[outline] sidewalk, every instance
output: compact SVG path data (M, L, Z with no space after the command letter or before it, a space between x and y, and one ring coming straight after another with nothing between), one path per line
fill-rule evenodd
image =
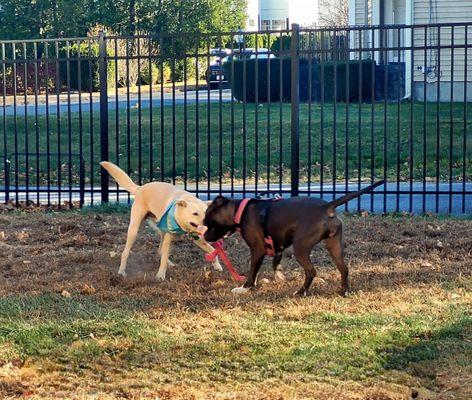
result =
M443 194L436 195L436 183L426 183L425 189L429 194L416 194L423 189L423 183L413 183L413 194L407 193L410 189L410 182L400 182L399 187L399 193L394 193L397 189L397 182L388 182L386 189L389 194L385 194L385 208L387 212L396 212L398 200L398 211L403 212L409 212L410 197L411 198L413 214L421 214L423 210L423 196L425 201L425 212L436 213L436 198L438 202L438 210L440 214L449 214L449 199L451 199L451 215L462 215L462 208L464 203L466 214L472 215L472 183L468 182L465 186L466 195L462 193L463 183L452 183L453 195ZM381 186L375 190L374 194L366 194L360 197L359 209L371 211L371 200L374 213L384 213L384 192L385 188ZM84 201L85 205L97 204L101 202L99 187L95 185L92 196L90 186L85 187ZM129 196L127 192L117 193L115 187L110 186L110 202L126 203ZM333 194L325 193L321 196L321 188L319 184L312 184L310 188L313 197L321 197L327 201L333 200ZM205 200L216 196L219 190L219 185L215 183L209 187L215 193L209 196L205 193L200 193L199 197ZM47 187L39 187L39 202L47 205ZM59 199L57 188L51 187L50 199L51 203L57 203ZM244 197L255 197L255 186L246 184L246 192ZM347 210L354 212L358 210L358 199L353 199L347 206ZM242 198L243 185L234 185L235 194L231 197ZM79 187L73 186L72 202L78 202L80 198ZM18 201L26 201L25 187L20 187L18 193ZM29 200L37 201L36 187L30 186ZM335 196L340 197L345 189L345 183L338 183L335 189L340 193ZM449 183L439 183L439 191L443 193L449 191ZM359 189L357 183L351 183L347 186L349 191L355 191ZM5 202L5 194L4 187L0 187L0 203ZM69 200L69 193L65 192L61 194L61 204ZM230 196L231 185L224 184L221 189ZM323 184L323 191L332 191L334 187L330 184ZM201 192L204 192L208 188L206 182L201 182L199 186ZM259 184L258 193L264 192L267 188L267 184ZM290 190L290 184L282 184L282 191L286 192ZM16 192L10 189L10 200L16 200ZM269 189L275 192L281 189L277 185L271 185ZM186 190L195 191L195 184L188 184ZM300 192L307 191L308 186L300 186ZM64 184L61 190L68 190L68 185ZM337 211L344 211L346 207L340 206ZM367 186L367 183L362 183L361 188Z

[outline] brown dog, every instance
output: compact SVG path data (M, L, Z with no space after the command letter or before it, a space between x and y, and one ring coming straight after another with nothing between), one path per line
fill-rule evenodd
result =
M274 256L273 267L275 271L280 263L283 250L292 245L295 258L305 271L305 281L303 285L295 294L306 295L313 280L316 275L316 271L310 260L310 253L314 246L322 240L341 274L341 287L340 294L346 295L349 289L348 276L348 268L344 261L342 233L342 221L336 216L335 208L367 192L384 183L380 181L357 192L349 194L330 202L319 199L304 197L295 197L276 201L272 200L238 200L226 198L222 196L216 197L206 212L204 223L207 229L204 235L205 240L213 242L238 230L251 250L251 267L248 278L242 287L233 289L237 293L245 292L254 287L259 269L266 254Z

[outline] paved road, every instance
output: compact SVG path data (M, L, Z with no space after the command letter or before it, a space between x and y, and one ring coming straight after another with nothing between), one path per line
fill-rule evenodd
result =
M34 116L36 106L34 104L22 105L15 106L11 105L5 106L5 114L12 117L15 113L19 116L24 116L26 111L27 115ZM149 108L151 103L149 93L143 93L141 96L141 102L139 103L137 94L130 94L129 108L133 109L139 107L144 108ZM171 106L174 100L172 93L165 93L161 101L160 92L154 92L152 95L152 107ZM56 96L50 95L48 108L45 104L38 104L37 109L38 115L45 115L47 109L50 115L57 114ZM115 96L109 96L108 103L108 108L112 111L116 109L117 103L119 109L124 109L128 108L128 103L126 95L118 95L118 103ZM87 94L82 94L82 112L90 112L90 101ZM208 90L198 90L198 100L199 104L205 104L208 100ZM69 105L67 99L61 98L59 105L59 113L66 114L69 109ZM181 91L176 91L175 96L175 105L183 105L185 101L185 94ZM220 102L220 94L218 89L211 90L209 98L210 102ZM221 95L221 102L227 102L231 101L231 89L223 89ZM197 91L187 91L187 103L192 104L196 103L197 95ZM72 113L79 112L79 101L75 99L70 102L70 112ZM99 111L100 106L99 101L99 97L92 98L92 107L93 111Z
M411 194L412 211L417 214L423 213L423 196L425 205L425 211L434 213L436 209L436 200L438 204L438 210L440 214L449 214L449 203L451 199L451 213L457 215L462 214L462 207L464 206L466 214L472 215L472 183L465 184L465 195L462 194L463 187L461 183L453 183L452 191L457 193L450 196L446 194L439 194L438 196L434 193L424 195L420 194ZM379 187L374 195L366 194L360 198L360 208L364 210L371 210L371 200L374 213L382 213L384 209L388 212L396 212L398 200L398 211L409 211L410 199L410 194L386 194L384 201L383 187ZM40 187L40 203L47 203L46 187ZM254 186L247 184L245 197L254 197ZM348 210L356 211L358 207L358 201L353 199L348 205ZM25 188L21 187L18 193L18 199L22 201L26 200ZM317 185L311 185L311 189L314 193L313 196L320 197L319 193L321 188ZM449 183L440 183L439 192L449 191ZM119 202L127 202L129 196L125 193L120 193L118 197ZM423 190L423 183L413 183L413 192ZM436 183L426 183L426 191L436 191ZM30 186L30 199L36 201L36 188ZM233 195L237 198L242 198L242 186L237 185L234 190L240 192ZM409 183L399 183L400 192L409 190ZM396 191L397 183L388 183L386 191ZM5 189L0 186L0 204L5 201ZM88 205L92 203L91 193L85 193L85 204ZM72 197L73 202L79 200L78 187L74 187L75 191ZM55 203L59 200L57 193L51 192L51 202ZM97 191L93 197L93 203L100 203L100 195ZM357 184L349 184L348 191L357 191ZM338 184L335 189L341 192L345 189L345 184ZM323 198L329 201L333 198L332 194L324 193ZM116 193L110 193L110 201L117 202ZM61 201L69 200L69 195L64 192L61 196ZM332 191L332 185L324 185L323 191ZM11 191L10 199L15 199L16 193ZM224 184L223 191L229 191L230 187ZM219 190L216 184L211 186L211 190ZM284 185L283 190L289 191L289 185ZM273 186L269 189L278 191L278 186ZM206 199L207 195L201 193L200 198ZM261 185L259 191L266 190L266 187ZM200 189L205 190L206 186L201 184ZM309 189L302 186L301 191ZM344 211L344 205L338 209ZM188 190L195 189L189 185Z

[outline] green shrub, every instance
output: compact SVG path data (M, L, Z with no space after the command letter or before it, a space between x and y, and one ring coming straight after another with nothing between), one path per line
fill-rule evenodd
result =
M360 97L359 86L359 79L361 75L362 86L361 90L362 94L362 102L366 102L371 101L372 79L372 63L375 69L375 61L367 60L358 61L354 60L346 62L342 61L324 64L324 99L327 101L333 101L335 92L334 82L336 82L336 101L341 102L346 101L347 94L346 91L348 87L349 92L348 97L350 102L358 102ZM317 90L314 94L314 100L321 101L321 68L318 63L314 69L316 78L319 82L316 86ZM334 79L336 70L336 80Z
M244 35L244 47L247 48L261 48L265 47L266 44L267 46L267 35L259 34L251 34L247 35Z
M188 80L195 78L196 72L195 59L189 58L175 60L174 65L174 70L172 70L172 66L171 61L163 65L169 70L164 70L165 75L167 72L168 74L167 80L171 80L175 82L183 82L185 75ZM204 74L206 67L199 66L199 73Z
M153 63L145 63L143 67L141 68L140 73L140 80L141 84L148 85L153 85L159 83L160 77L160 73L159 69L157 65Z
M99 55L98 43L84 42L69 46L69 54L67 54L67 48L63 47L60 51L60 55L63 60L60 63L60 76L62 85L68 85L70 89L74 89L84 91L95 91L99 90L100 84L98 55ZM113 86L114 80L114 62L108 62L107 69L109 86ZM80 88L79 85L79 63L80 65ZM66 59L72 59L68 62ZM80 62L79 59L79 52L80 54Z
M151 62L151 77L149 71L149 63L145 63L141 68L140 75L140 80L141 84L146 85L152 84L153 85L161 83L161 67L160 63L156 64ZM162 79L164 83L169 81L171 78L171 67L166 61L163 65Z
M171 68L169 64L168 63L164 63L163 66L163 70L162 74L163 82L161 82L161 74L159 74L158 83L163 83L167 82L171 80Z
M257 88L258 102L267 102L270 94L270 101L290 101L290 82L291 76L290 65L290 59L262 59L257 62L258 69ZM239 60L230 62L224 64L225 75L229 77L234 97L239 101L248 102L255 102L256 98L256 60ZM280 72L282 69L283 75L281 88L280 81ZM234 66L234 75L232 80L232 63ZM269 86L269 67L270 69L270 89ZM247 72L244 78L244 68Z
M272 52L278 52L281 50L285 52L289 51L290 50L291 40L291 35L283 35L281 36L277 36L277 37L273 42L270 48Z
M280 101L289 102L291 98L291 58L272 59L250 60L238 60L224 64L225 75L229 77L234 96L238 101L247 102L256 102L256 96L258 102L267 102L270 94L270 101ZM310 65L307 59L300 59L299 76L299 91L300 101L307 102L310 96L312 101L320 101L322 96L321 89L321 80L324 84L324 101L334 101L334 72L336 67L336 101L346 101L346 65L349 69L349 102L359 101L359 68L362 76L362 101L369 101L371 98L372 78L371 70L373 61L369 60L342 62L334 62L319 64L315 59ZM311 68L311 94L309 84L309 68ZM257 65L257 89L256 93L256 63ZM270 69L270 91L269 86L269 67ZM234 67L234 76L230 73ZM282 69L282 77L279 76ZM244 69L246 74L244 78Z

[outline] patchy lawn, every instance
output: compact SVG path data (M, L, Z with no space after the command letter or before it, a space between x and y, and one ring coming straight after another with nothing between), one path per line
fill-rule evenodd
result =
M375 399L468 399L472 397L472 347L471 300L472 220L411 217L344 216L347 248L346 255L351 271L353 294L347 298L338 297L339 275L321 246L311 255L320 272L309 298L296 298L292 294L303 279L301 271L290 257L284 260L289 280L284 283L274 282L267 263L258 289L246 296L233 296L229 290L234 286L227 274L207 271L201 252L184 239L175 243L172 260L179 265L168 270L168 282L157 282L157 237L143 226L129 261L129 278L123 279L116 277L120 253L125 241L128 215L120 211L108 213L104 208L77 212L0 212L0 397L64 398L257 399ZM229 255L243 272L248 266L248 250L236 235L228 241Z

